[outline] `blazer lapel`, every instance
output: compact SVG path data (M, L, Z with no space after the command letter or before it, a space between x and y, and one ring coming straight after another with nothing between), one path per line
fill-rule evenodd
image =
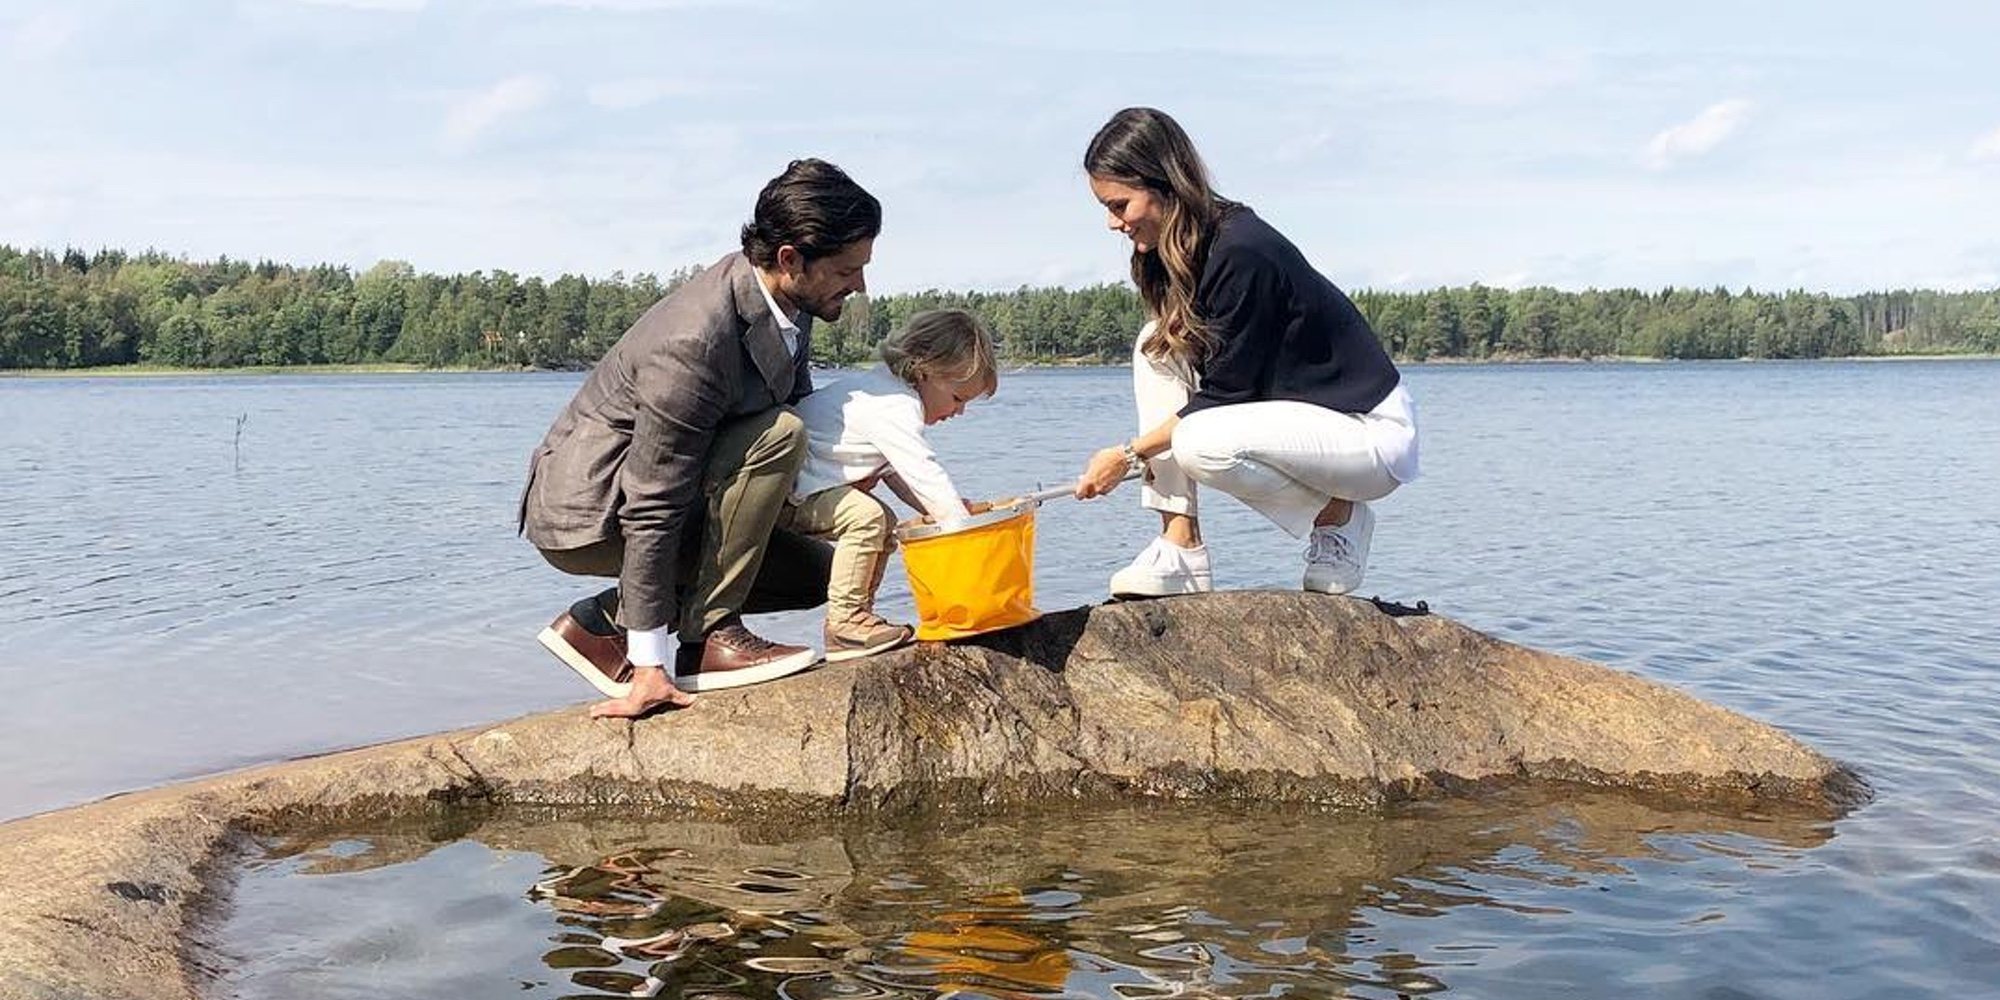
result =
M794 356L786 350L782 334L761 289L753 266L745 258L739 257L740 266L734 280L737 311L748 323L744 336L745 347L775 400L782 402L790 396L794 384L795 363Z

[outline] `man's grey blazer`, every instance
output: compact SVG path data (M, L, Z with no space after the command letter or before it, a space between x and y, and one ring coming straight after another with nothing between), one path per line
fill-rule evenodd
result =
M520 511L520 528L534 545L545 550L574 549L623 538L624 549L619 618L628 628L651 629L672 625L680 607L675 594L679 550L684 529L704 501L700 487L714 432L723 421L796 401L812 391L809 367L811 318L801 317L797 351L788 353L776 319L759 286L753 266L740 251L722 258L649 308L606 353L533 453Z

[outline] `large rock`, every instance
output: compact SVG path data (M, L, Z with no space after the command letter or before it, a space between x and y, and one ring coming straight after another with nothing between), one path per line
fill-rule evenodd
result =
M249 834L486 802L688 810L737 815L856 812L944 801L993 804L1052 797L1238 797L1356 807L1534 779L1629 787L1699 804L1793 804L1835 814L1867 793L1850 772L1779 731L1665 687L1600 666L1503 643L1437 616L1392 617L1361 601L1294 593L1237 593L1073 610L982 641L919 647L755 688L707 695L696 708L635 723L591 722L575 707L492 726L301 760L119 798L0 825L0 997L189 997L226 963L195 933L227 895L228 873Z

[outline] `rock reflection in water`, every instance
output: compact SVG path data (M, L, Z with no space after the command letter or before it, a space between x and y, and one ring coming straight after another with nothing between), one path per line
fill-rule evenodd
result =
M1643 880L1638 870L1704 864L1738 872L1788 865L1827 834L1815 818L1722 817L1658 810L1614 794L1552 800L1521 791L1487 803L1441 803L1382 817L1227 811L1178 804L902 822L890 829L735 826L695 822L494 816L465 835L492 851L538 855L549 867L518 891L542 916L542 938L518 942L523 953L538 952L545 978L495 975L488 955L426 954L425 988L442 982L436 962L459 965L451 995L843 998L916 997L1414 996L1477 982L1480 995L1504 995L1482 963L1498 946L1480 932L1412 931L1411 919L1490 912L1583 935L1603 897L1587 890ZM265 880L253 873L238 893L283 896L287 879L393 867L431 854L440 842L418 833L299 839L276 850L289 866ZM422 929L427 886L450 871L371 885L371 909L392 908ZM1687 872L1644 918L1665 931L1704 919L1722 893L1686 900ZM306 996L275 962L237 975L237 996ZM415 995L381 967L350 992ZM1600 985L1617 981L1625 956L1599 953ZM299 953L291 961L312 968L314 988L332 988L325 963ZM1504 942L1512 962L1535 950L1533 938ZM227 938L231 951L258 954L258 942ZM1647 904L1624 901L1620 921Z

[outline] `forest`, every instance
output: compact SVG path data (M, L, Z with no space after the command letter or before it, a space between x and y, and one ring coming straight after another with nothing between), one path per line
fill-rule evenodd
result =
M579 368L593 363L648 306L699 270L694 265L665 274L529 277L500 270L444 275L418 272L408 263L386 260L357 273L347 267L233 260L193 261L157 253L21 250L0 245L0 369L61 369L140 365L181 368L393 364L440 368ZM1419 291L1350 290L1385 347L1402 360L1665 359L1774 359L2000 352L2000 291L1887 290L1854 295L1694 288L1582 290L1474 286ZM945 306L966 308L985 319L1009 363L1123 363L1144 314L1134 290L1121 282L1077 289L1024 287L1008 291L931 291L851 298L840 321L814 327L815 361L851 365L867 358L881 339L917 310Z

